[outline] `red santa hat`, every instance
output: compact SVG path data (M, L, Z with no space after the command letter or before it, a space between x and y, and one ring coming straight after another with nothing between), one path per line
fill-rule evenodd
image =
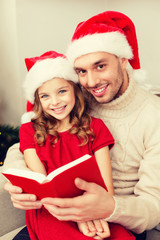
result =
M34 108L34 104L35 92L43 83L56 77L59 78L63 78L67 80L71 80L76 83L78 80L77 76L69 62L66 58L65 55L58 53L54 51L48 51L40 56L31 58L27 58L26 57L25 62L28 72L23 86L24 88L25 95L27 100L27 113L23 114L21 121L22 123L29 122L34 115L33 108Z
M71 42L68 47L66 55L69 61L73 64L76 59L81 56L89 53L98 52L107 52L115 55L121 58L127 58L133 70L140 70L140 63L138 50L138 46L136 34L135 27L133 23L130 18L123 14L119 12L111 11L107 11L94 16L86 21L79 23L75 31ZM143 74L139 72L137 76L143 79Z

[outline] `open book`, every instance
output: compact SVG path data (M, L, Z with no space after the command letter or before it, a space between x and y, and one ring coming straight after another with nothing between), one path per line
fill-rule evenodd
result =
M84 192L77 188L74 183L75 178L79 177L89 182L94 182L103 187L107 190L99 169L98 165L94 156L91 156L87 154L80 158L69 163L51 172L47 177L42 174L30 171L25 170L13 169L8 169L2 173L12 184L21 187L25 193L34 194L40 199L47 197L60 197L64 198L69 197L74 197L82 194Z

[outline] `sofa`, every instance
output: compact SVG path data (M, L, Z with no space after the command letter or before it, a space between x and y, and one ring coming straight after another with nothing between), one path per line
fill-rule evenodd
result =
M4 185L6 181L6 180L1 173L3 170L3 166L1 166L0 169L0 240L12 240L15 235L24 227L25 223L25 211L14 208L11 201L10 196L4 189Z

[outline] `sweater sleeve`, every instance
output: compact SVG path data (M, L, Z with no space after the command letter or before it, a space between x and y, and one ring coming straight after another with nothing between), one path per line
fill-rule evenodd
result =
M138 172L138 179L139 179L134 188L134 193L131 195L123 196L119 195L114 197L116 205L115 209L112 215L108 218L106 220L113 222L119 223L131 230L137 233L141 233L145 230L153 229L160 221L160 158L160 111L157 111L156 107L151 106L151 108L146 108L146 111L142 112L139 120L136 120L140 123L136 133L139 138L143 140L143 153Z

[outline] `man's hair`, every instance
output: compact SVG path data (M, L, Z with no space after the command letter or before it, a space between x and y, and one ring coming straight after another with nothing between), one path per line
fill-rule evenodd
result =
M81 89L79 85L71 81L67 81L73 86L75 97L75 105L70 113L70 123L72 124L72 128L69 130L70 134L76 134L80 140L80 146L87 144L89 140L93 140L94 136L93 132L90 128L91 120L91 118L88 113L89 111L87 101L84 100L83 94ZM59 135L57 130L59 125L60 121L43 111L41 103L39 98L38 91L36 89L35 96L34 111L35 115L33 119L32 120L35 131L35 138L38 145L42 146L46 143L47 134L53 135L53 139L52 143L53 145L58 141Z

